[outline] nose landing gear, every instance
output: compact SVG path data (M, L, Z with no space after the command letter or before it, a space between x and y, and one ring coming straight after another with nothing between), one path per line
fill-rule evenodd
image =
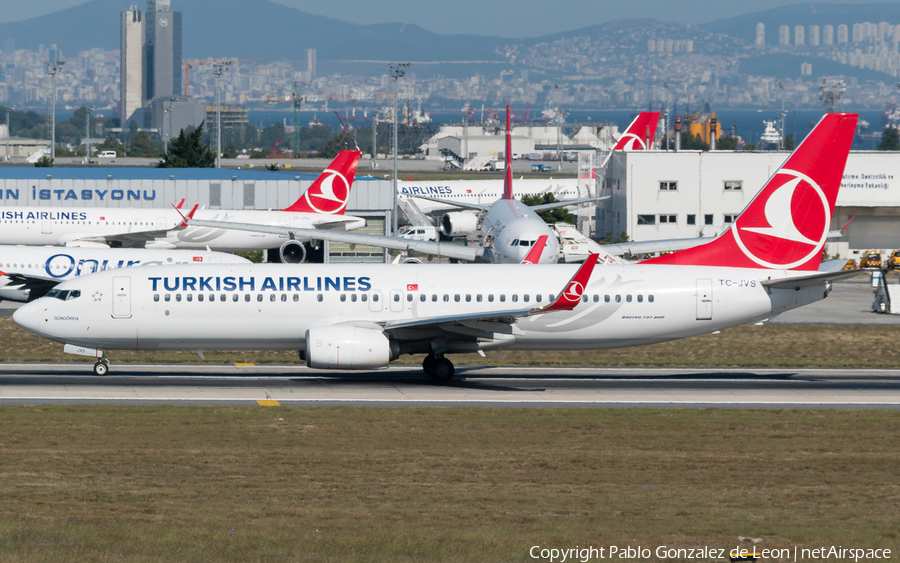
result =
M433 354L429 354L424 360L422 365L424 373L439 383L447 383L451 381L455 373L455 369L453 363L442 355L437 357Z

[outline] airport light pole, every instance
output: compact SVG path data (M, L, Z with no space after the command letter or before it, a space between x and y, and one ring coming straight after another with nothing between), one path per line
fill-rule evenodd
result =
M665 88L666 92L665 110L664 114L665 116L664 123L665 127L665 131L666 151L670 150L669 149L669 131L668 127L669 121L669 100L670 94L669 87L668 83L663 83L663 87Z
M60 61L50 61L46 62L48 74L51 76L52 91L51 96L51 160L55 162L55 124L56 120L55 116L56 100L56 75L62 71L65 61Z
M220 91L220 77L226 72L232 61L228 61L224 62L215 63L213 73L216 77L216 163L216 168L221 168L221 154L222 150L221 143L221 114Z
M410 66L410 63L389 63L391 77L394 79L393 98L393 172L392 176L393 196L392 195L393 205L391 214L392 218L392 234L396 236L398 225L397 211L398 201L397 191L398 189L398 124L399 120L397 98L398 100L398 81L405 73L404 68Z
M169 132L170 128L166 128L168 115L171 109L164 107L163 132L164 148L164 152L167 156L168 152L168 144Z
M11 109L7 107L6 124L7 128L6 143L6 152L4 160L9 162L10 156L10 137L11 133L10 126L10 117Z
M86 137L85 141L86 147L86 153L88 161L90 161L91 153L91 146L90 139L91 141L90 130L90 119L91 113L95 107L91 106L87 107L86 122Z

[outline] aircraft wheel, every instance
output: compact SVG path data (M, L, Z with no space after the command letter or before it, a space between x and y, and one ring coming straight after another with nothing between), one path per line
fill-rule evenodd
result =
M98 361L93 368L95 375L99 376L103 376L107 375L109 368L109 362Z
M447 383L451 381L455 373L455 369L453 363L445 357L441 357L436 359L432 373L429 374L433 379L441 383Z
M430 377L434 377L434 370L437 360L434 355L430 354L426 356L422 364L423 371Z

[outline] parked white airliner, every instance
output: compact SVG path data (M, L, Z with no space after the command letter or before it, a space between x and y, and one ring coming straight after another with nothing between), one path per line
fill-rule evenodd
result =
M314 232L308 229L239 223L228 223L198 219L187 220L189 225L220 229L225 228L245 229L254 232L294 237L315 238L337 242L368 245L397 250L414 251L426 254L471 262L502 264L520 264L528 257L530 263L558 263L560 256L560 244L555 232L541 219L537 212L606 198L610 196L529 206L515 199L513 190L509 109L507 105L506 166L501 197L488 207L474 204L463 204L451 202L454 206L474 209L479 213L452 213L444 215L443 220L447 222L446 233L451 235L476 234L480 236L481 246L468 246L384 236L331 232ZM538 253L531 251L538 241L544 241Z
M131 267L185 264L248 264L249 260L232 254L206 251L142 249L77 248L19 246L0 245L0 300L27 302L42 297L58 284L76 277L104 271Z
M22 306L12 317L19 326L65 345L67 351L101 358L93 368L100 375L109 371L102 349L298 349L312 369L377 369L403 354L428 353L422 368L435 379L446 381L455 373L448 354L493 350L568 350L614 348L672 340L757 321L827 297L832 281L856 272L820 272L818 268L857 120L856 114L827 114L768 182L728 230L707 244L637 264L596 266L597 256L593 255L581 266L559 265L246 265L172 266L99 273L60 284L45 297Z
M283 261L301 262L306 253L300 243L285 236L200 227L185 227L183 215L175 209L36 207L1 207L0 212L0 241L9 244L70 246L79 247L141 247L163 249L207 249L229 252L261 250L280 247ZM310 229L333 229L345 231L363 227L366 219L344 215L360 154L359 151L342 151L329 166L294 204L280 211L238 210L195 210L194 217L223 222L252 222L260 224L294 226Z
M503 186L495 180L408 181L398 181L398 197L403 198L414 197L417 208L424 213L429 214L458 208L457 204L467 204L488 207L504 195ZM558 201L570 201L580 198L577 178L545 179L532 179L517 179L513 191L513 198L519 200L526 196L553 194ZM653 142L659 119L660 112L641 112L635 118L618 140L612 151L625 151L648 150ZM420 195L435 199L423 199Z

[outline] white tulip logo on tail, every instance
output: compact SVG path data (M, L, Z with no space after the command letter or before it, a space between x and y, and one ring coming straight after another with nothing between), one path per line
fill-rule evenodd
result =
M304 197L308 205L318 213L336 213L346 206L349 198L350 190L350 185L345 176L338 171L330 169L326 169L322 175L320 184L312 188L305 193Z
M818 184L806 175L792 170L780 169L766 188L775 186L770 192L760 215L760 209L752 206L740 216L733 229L735 241L747 257L756 263L769 268L790 269L805 263L819 252L825 242L831 220L831 211L827 198Z
M646 150L647 148L645 141L635 134L626 132L619 140L620 150L626 151L641 150Z
M575 301L580 300L584 291L584 288L582 284L576 281L572 281L564 293L565 298L570 301Z

